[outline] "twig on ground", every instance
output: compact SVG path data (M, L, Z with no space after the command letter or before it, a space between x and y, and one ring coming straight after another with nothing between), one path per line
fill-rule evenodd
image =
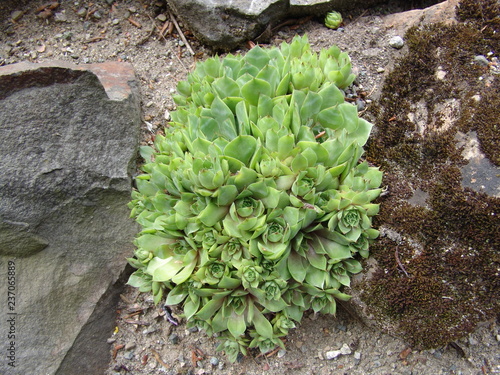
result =
M124 348L126 346L122 344L116 344L113 348L112 354L112 358L115 359L116 359L118 351Z
M162 38L164 35L166 30L170 28L171 27L169 26L174 24L170 21L165 21L160 31L159 30L159 34Z
M172 12L169 11L169 14L170 18L174 24L177 31L178 32L181 39L184 43L186 47L192 56L196 55L195 54L194 51L187 40Z
M165 363L161 358L159 353L155 350L151 348L150 349L157 362L161 364L164 368L168 369L169 368L168 364Z
M126 19L134 26L138 28L142 28L142 26L139 22L135 20L130 16L130 17Z
M137 325L140 325L147 326L151 324L150 322L137 320L124 319L123 321L126 323Z
M377 87L377 85L374 85L374 86L368 95L366 95L366 97L370 97L376 89Z
M400 268L404 273L407 276L405 277L410 277L403 265L401 261L400 260L398 250L397 248L395 251L395 258Z
M136 46L140 46L146 43L153 34L156 28L156 25L154 20L150 17L149 17L152 21L152 25L151 29L148 34L137 43L136 42Z
M81 43L88 44L102 40L106 39L106 37L100 36L96 36L98 37L94 37L90 39L84 41Z

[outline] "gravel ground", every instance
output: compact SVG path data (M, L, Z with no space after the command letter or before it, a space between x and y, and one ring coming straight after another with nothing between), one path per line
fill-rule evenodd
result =
M110 365L106 375L127 374L325 374L500 374L500 332L497 322L488 322L468 337L446 347L427 351L414 351L402 341L366 326L342 310L335 317L310 315L287 338L287 351L279 351L268 356L251 355L232 365L216 350L217 341L201 333L188 331L182 322L177 327L165 320L163 311L154 306L151 299L127 287L117 311L117 330L109 333ZM174 108L171 96L178 81L184 79L196 61L211 56L211 51L198 43L184 30L195 55L191 55L187 47L169 21L168 9L163 1L146 0L104 1L65 1L52 10L47 1L7 1L0 2L0 66L22 61L64 60L76 63L96 63L110 60L132 62L141 86L143 115L143 143L150 143L156 131L165 125L168 114ZM345 14L345 26L339 31L328 30L316 19L300 20L276 30L270 41L274 45L306 32L315 50L335 44L350 54L358 79L350 94L369 119L369 104L378 97L384 76L406 48L396 49L389 46L389 40L396 35L396 30L387 26L384 19L386 13L406 10L392 3L391 7ZM336 349L343 353L333 359Z

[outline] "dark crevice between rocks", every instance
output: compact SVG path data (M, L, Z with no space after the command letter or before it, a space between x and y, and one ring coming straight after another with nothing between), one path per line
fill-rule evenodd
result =
M464 187L461 167L469 162L462 157L463 148L459 146L456 137L459 132L477 132L481 150L493 164L500 166L499 123L500 115L499 78L486 67L474 63L474 56L492 51L496 57L500 48L500 21L497 0L462 0L458 8L459 24L450 26L436 25L410 29L406 35L408 53L398 63L386 80L380 102L372 110L377 131L367 146L367 159L384 170L388 194L380 199L381 209L374 225L392 229L400 235L399 242L384 235L372 245L371 252L379 267L372 278L360 286L362 301L382 320L386 319L392 322L393 333L402 336L415 348L431 348L445 345L473 331L479 323L495 318L500 312L498 270L500 266L500 198ZM446 124L442 114L436 114L446 101L455 103L458 109L451 124ZM419 126L407 116L419 106L428 114L425 131L419 131ZM415 192L421 191L428 197L421 206L410 203ZM440 69L447 73L444 79L437 78L435 72ZM498 175L489 177L499 182ZM397 263L398 256L404 268Z
M70 349L64 358L55 375L103 375L108 368L110 360L108 339L115 326L116 320L116 309L120 296L124 289L129 277L134 270L130 265L127 265L117 280L102 296L98 302L92 314L79 333Z

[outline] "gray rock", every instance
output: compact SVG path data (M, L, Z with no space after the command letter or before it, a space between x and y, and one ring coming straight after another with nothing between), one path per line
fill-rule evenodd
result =
M183 22L201 41L222 50L229 50L240 44L261 34L270 23L284 18L288 10L287 2L280 0L268 0L264 1L240 0L230 2L219 0L208 1L202 0L170 0L169 3L177 15Z
M87 9L84 7L80 8L77 12L77 14L78 16L83 18L84 17L87 15Z
M40 236L30 231L30 224L23 222L14 222L0 219L0 253L8 256L23 257L32 255L42 250L49 245L47 240Z
M389 45L394 48L397 49L401 49L404 45L404 41L402 37L398 36L393 36L389 41Z
M463 148L462 155L468 163L460 168L462 175L462 185L476 191L485 193L491 196L500 197L500 183L499 172L500 168L496 167L484 154L481 149L479 140L475 131L471 131L465 134L459 131L455 137L458 146Z
M11 19L16 22L20 20L24 14L24 12L19 10L18 10L11 12Z
M178 335L173 333L169 336L169 340L172 344L177 345L179 343L179 339L180 340Z
M54 18L56 22L64 23L69 21L68 20L67 15L63 12L57 12L59 13L55 13Z
M230 50L247 41L255 39L285 18L291 16L320 15L333 9L340 11L354 8L358 6L368 6L388 2L384 0L235 0L230 2L223 0L168 0L169 5L186 26L203 42L217 49Z
M160 14L155 18L157 19L161 22L165 22L167 20L167 16L164 14Z
M220 362L218 358L216 357L211 357L210 360L210 364L213 366L218 366Z
M134 74L130 65L115 63L87 66L67 64L36 64L22 63L0 67L0 130L3 140L0 147L0 264L15 263L16 282L15 289L16 299L14 309L7 312L8 304L1 304L0 315L7 318L7 313L16 313L15 350L16 374L103 374L109 360L107 339L113 328L115 315L113 306L118 300L119 287L127 279L125 258L133 250L132 241L138 227L128 216L126 204L130 199L131 183L130 173L135 164L140 126L140 106ZM7 361L0 361L0 373L11 373ZM7 296L7 283L0 283L0 293ZM1 278L7 279L7 266L1 266Z
M132 351L128 351L124 353L124 358L128 360L132 360L134 357L134 353Z
M483 55L478 55L474 57L474 61L478 64L485 67L489 66L489 60Z
M369 7L374 5L383 3L388 1L380 0L310 0L290 0L290 14L294 16L315 15L321 15L322 13L326 13L333 10L340 11L349 10L358 7Z

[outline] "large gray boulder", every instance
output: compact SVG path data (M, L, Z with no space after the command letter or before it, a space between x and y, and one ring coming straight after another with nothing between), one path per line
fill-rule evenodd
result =
M113 330L115 312L112 304L118 295L114 286L125 268L127 255L132 251L132 240L137 230L126 206L131 192L131 172L134 168L139 138L140 111L138 87L132 67L128 64L112 63L77 66L63 63L45 64L20 63L0 68L0 251L0 293L4 298L0 311L3 320L11 319L7 328L3 329L4 353L0 362L0 374L102 374L110 361L106 339ZM8 362L5 357L7 331L9 336Z
M275 26L286 17L323 16L327 12L333 10L341 11L358 7L366 7L385 2L387 0L234 0L230 1L222 0L168 0L169 5L188 28L204 43L221 50L230 50L247 41L258 37L269 27Z

